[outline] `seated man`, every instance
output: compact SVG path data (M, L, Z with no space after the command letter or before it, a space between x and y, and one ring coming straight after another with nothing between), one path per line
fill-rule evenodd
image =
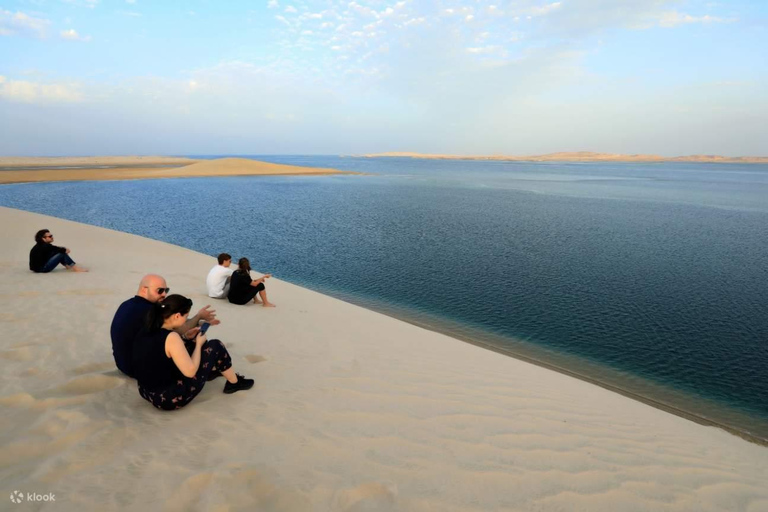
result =
M136 296L122 303L115 314L111 327L111 334L114 360L119 370L133 378L135 374L133 367L133 347L135 339L145 326L145 322L147 314L154 304L162 301L169 291L165 279L158 275L147 275L142 278ZM215 311L208 305L199 310L194 317L189 318L177 331L188 339L194 339L199 328L197 327L200 320L204 320L213 325L221 323L216 318Z
M76 272L87 272L87 269L77 266L70 256L70 249L53 245L53 235L48 229L41 229L35 235L35 239L36 245L31 249L29 259L29 267L31 271L38 273L48 273L52 271L60 264L68 270Z
M218 256L218 264L211 269L206 279L207 290L209 297L220 299L227 298L230 286L230 279L235 269L230 268L232 258L228 253L223 253Z

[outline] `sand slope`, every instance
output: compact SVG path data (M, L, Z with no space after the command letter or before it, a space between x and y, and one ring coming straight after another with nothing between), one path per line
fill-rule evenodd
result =
M768 511L768 450L714 428L698 425L577 380L451 339L274 279L267 282L276 310L234 305L204 298L204 278L214 259L175 246L30 213L0 208L0 317L2 321L0 391L0 489L6 498L12 490L56 494L55 504L6 505L3 510L270 511L736 511ZM196 307L214 301L223 323L210 330L230 347L237 370L257 379L253 390L229 396L221 394L222 380L211 382L187 409L171 413L158 412L138 396L135 384L113 370L108 330L115 307L134 292L140 276L149 271L165 275L172 290L192 296ZM32 275L25 266L34 231L47 227L91 273ZM249 254L255 267L259 267L258 256Z

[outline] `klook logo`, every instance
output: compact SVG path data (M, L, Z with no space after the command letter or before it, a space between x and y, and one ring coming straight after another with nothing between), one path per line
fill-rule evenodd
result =
M31 502L52 502L56 501L55 494L50 492L45 494L41 494L32 492L30 493L26 493L26 501ZM17 504L22 503L25 499L25 495L20 491L16 490L11 493L10 498L11 502Z

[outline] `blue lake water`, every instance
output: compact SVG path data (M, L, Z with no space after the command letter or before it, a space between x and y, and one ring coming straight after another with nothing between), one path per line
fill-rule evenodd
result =
M226 251L237 257L247 256L256 270L435 328L569 370L588 378L768 440L768 172L767 165L717 164L647 164L543 163L260 156L265 161L360 171L369 175L314 177L242 177L7 185L0 187L0 204L147 236L213 255Z

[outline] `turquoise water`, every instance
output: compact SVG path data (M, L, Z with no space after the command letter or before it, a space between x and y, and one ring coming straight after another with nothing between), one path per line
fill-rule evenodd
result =
M214 255L223 251L250 258L254 269L441 330L571 370L586 377L768 440L768 313L768 166L733 164L578 164L261 156L269 161L361 171L371 175L318 177L245 177L9 185L0 187L0 204L139 234Z

